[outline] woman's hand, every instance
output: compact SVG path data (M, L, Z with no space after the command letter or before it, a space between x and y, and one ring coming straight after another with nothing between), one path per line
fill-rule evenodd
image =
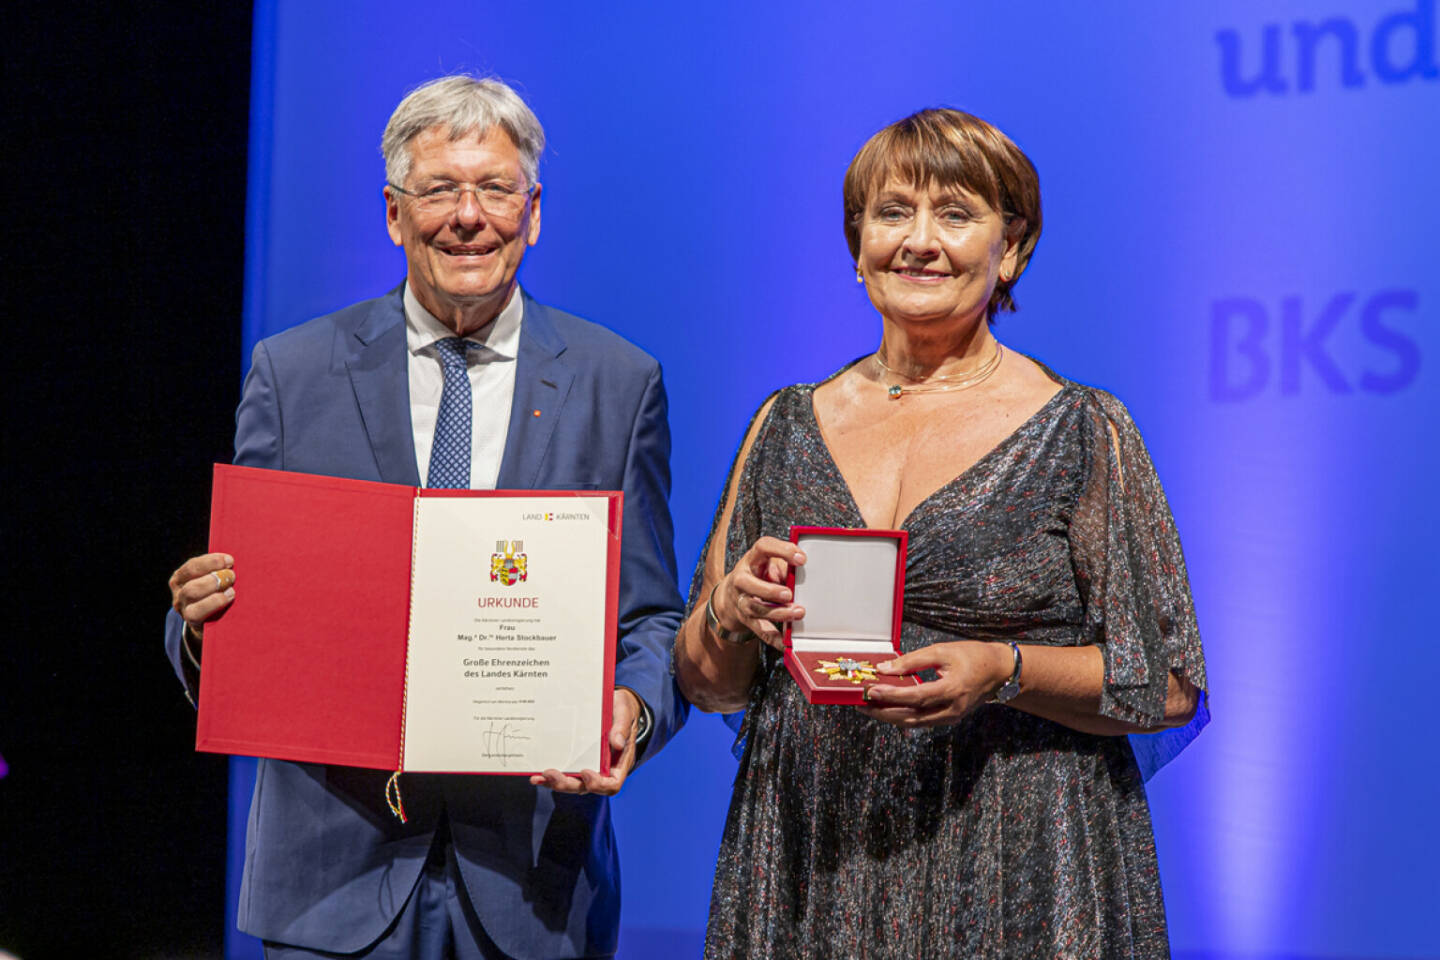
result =
M805 564L805 554L794 543L767 536L757 540L715 587L710 597L711 606L721 626L732 633L750 632L777 649L783 649L783 633L780 624L804 618L804 609L793 604L793 594L786 584L790 569Z
M878 665L878 673L896 675L933 669L940 675L937 680L910 687L877 684L866 687L866 704L858 708L866 715L904 728L931 727L956 723L985 701L1010 678L1013 668L1013 655L1008 643L956 641L931 645Z

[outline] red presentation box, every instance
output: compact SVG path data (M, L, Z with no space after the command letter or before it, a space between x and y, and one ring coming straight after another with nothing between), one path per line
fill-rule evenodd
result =
M908 538L906 531L792 526L789 539L806 552L807 563L791 570L788 583L797 604L806 608L806 618L786 626L784 663L811 704L862 704L866 686L877 684L912 686L921 682L915 675L884 675L874 672L875 665L898 656L903 606L905 561Z

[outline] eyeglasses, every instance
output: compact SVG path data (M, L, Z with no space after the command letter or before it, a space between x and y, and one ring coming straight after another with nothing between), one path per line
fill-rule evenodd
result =
M463 193L473 193L480 208L486 215L497 219L512 220L518 219L529 196L533 194L535 186L524 187L520 185L501 181L489 181L481 183L459 183L443 180L421 182L413 191L388 182L390 188L411 198L418 212L429 217L447 216L459 207Z

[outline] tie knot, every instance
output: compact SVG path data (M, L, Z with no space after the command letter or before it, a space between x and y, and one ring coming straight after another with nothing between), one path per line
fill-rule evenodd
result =
M471 348L480 346L474 342L460 337L449 337L438 340L435 344L443 366L450 367L457 364L463 366L465 362L467 351Z

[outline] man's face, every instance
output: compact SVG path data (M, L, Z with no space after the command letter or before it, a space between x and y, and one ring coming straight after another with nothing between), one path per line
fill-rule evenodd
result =
M540 186L536 184L532 193L506 214L486 213L475 192L464 190L450 209L435 211L413 197L386 187L387 228L394 243L404 248L408 264L408 281L419 302L440 320L464 335L492 320L510 297L525 250L537 241L540 228ZM450 140L448 127L436 127L424 131L410 142L412 163L403 188L414 193L448 185L528 188L518 150L502 127Z

